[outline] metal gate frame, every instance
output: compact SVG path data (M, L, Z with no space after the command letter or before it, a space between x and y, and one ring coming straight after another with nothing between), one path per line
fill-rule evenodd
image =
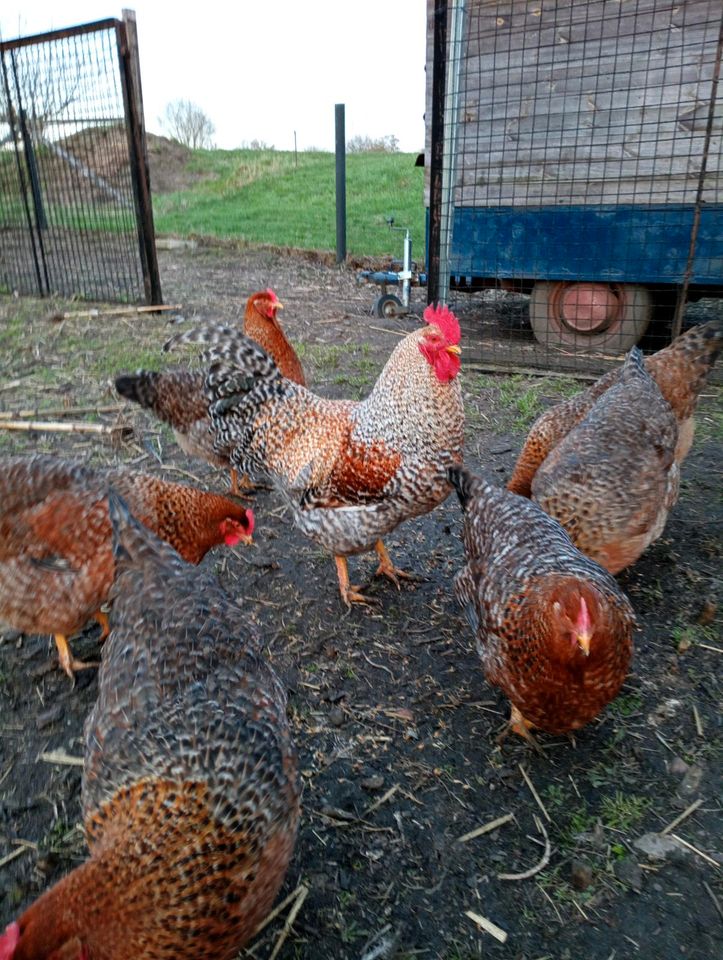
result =
M103 31L115 30L118 69L123 100L124 115L139 257L146 303L155 305L163 303L156 250L142 96L135 15L132 10L123 10L123 20L109 18L73 27L0 42L0 76L8 106L8 121L12 137L26 223L31 247L38 294L44 297L57 293L49 275L43 233L47 225L44 210L35 152L18 81L15 54L20 48Z

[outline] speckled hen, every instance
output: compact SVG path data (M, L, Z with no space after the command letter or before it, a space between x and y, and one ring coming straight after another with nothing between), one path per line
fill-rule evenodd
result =
M117 575L113 589L112 631L103 652L98 699L86 723L82 793L83 821L91 857L43 894L0 937L0 957L6 960L228 960L236 956L269 910L283 880L295 844L299 807L297 760L288 729L285 692L276 674L262 657L246 611L227 596L213 576L182 561L172 549L131 518L119 497L110 493Z
M632 635L635 622L632 607L614 580L604 569L577 550L562 527L531 501L494 487L460 467L448 471L464 510L463 541L467 563L455 578L455 593L472 628L487 681L499 687L512 702L511 729L530 740L529 728L536 727L551 733L564 733L581 727L593 719L618 692L626 676L632 653Z
M203 459L215 466L229 467L229 450L215 448L208 411L208 399L204 393L204 373L182 369L162 371L137 370L134 374L122 374L115 378L115 388L120 395L151 411L161 420L173 428L175 438L182 450L190 456ZM283 375L295 382L305 385L304 373L299 360L278 321L276 314L283 306L272 289L253 293L247 300L243 323L244 332L262 345L275 360ZM238 493L238 480L235 468L231 469L231 488L233 493Z
M201 329L174 337L165 348L180 342L210 343L205 355L210 362L206 383L217 448L231 450L231 461L246 472L264 472L288 497L300 530L335 555L341 596L346 603L365 602L365 596L349 583L346 556L376 548L380 561L378 571L396 582L400 572L393 566L381 539L404 520L428 512L445 499L451 491L444 472L449 465L462 461L463 405L457 374L460 368L460 324L448 307L428 307L423 315L427 325L410 333L396 346L369 396L360 402L324 399L282 377L272 359L258 346L227 327Z
M676 462L680 465L692 446L694 430L694 414L698 399L719 354L723 348L723 320L718 319L692 328L674 340L672 344L645 359L645 366L673 411L678 423L678 439L675 455ZM518 459L508 486L509 491L530 497L533 479L539 467L554 448L590 411L594 403L609 389L619 381L623 370L622 365L610 371L584 391L546 411L533 424Z
M97 618L107 633L107 619L100 609L106 601L114 573L107 502L107 486L112 483L133 508L139 519L172 546L190 563L198 564L210 548L223 543L230 545L249 540L254 526L253 513L229 498L122 467L96 470L82 464L47 455L0 460L0 621L26 633L54 633L62 668L70 675L88 665L73 658L66 638L80 630L91 617Z
M562 524L577 547L612 573L616 573L633 563L650 544L660 536L678 493L679 469L675 454L678 437L678 425L673 411L643 364L641 351L633 347L615 383L594 402L587 413L548 454L532 480L532 497L543 509Z

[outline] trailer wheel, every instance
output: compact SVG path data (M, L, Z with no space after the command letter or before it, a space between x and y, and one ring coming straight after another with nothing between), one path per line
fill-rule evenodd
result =
M530 301L530 321L536 340L549 347L563 347L578 353L591 353L603 350L625 353L641 339L651 319L654 306L649 291L643 286L631 284L611 284L588 282L536 282L533 288Z
M392 294L385 294L378 297L374 303L373 308L373 314L379 318L392 318L403 315L406 312L400 299Z

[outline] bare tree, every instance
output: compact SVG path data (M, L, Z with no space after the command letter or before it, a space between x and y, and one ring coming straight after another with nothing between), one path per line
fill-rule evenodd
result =
M193 149L200 148L213 148L212 138L215 131L215 126L201 108L190 101L181 99L170 103L166 107L164 116L161 120L162 125L170 137L183 145Z

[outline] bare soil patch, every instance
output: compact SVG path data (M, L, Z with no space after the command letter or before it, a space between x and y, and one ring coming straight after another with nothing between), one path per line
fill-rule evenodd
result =
M721 953L720 822L720 611L720 389L711 386L700 404L698 437L684 468L682 492L664 535L620 580L639 617L633 669L618 699L574 739L543 736L544 758L516 739L494 743L509 711L501 696L485 683L469 631L453 598L452 578L461 565L460 510L452 498L432 514L400 526L387 543L396 564L424 578L397 591L385 581L368 583L377 608L342 610L332 561L296 532L278 495L261 489L255 497L258 531L254 548L217 552L205 560L264 633L269 658L286 682L304 784L302 825L282 897L304 882L310 891L279 956L285 960L471 960L475 958L578 960L709 958ZM194 358L163 356L159 346L181 323L239 319L248 293L272 285L286 306L281 319L299 349L312 387L326 396L366 395L396 342L419 319L377 320L368 315L375 291L356 285L354 271L287 254L201 247L160 252L164 298L183 305L180 316L48 319L57 310L89 306L0 299L0 412L41 408L48 419L65 406L99 409L78 417L134 427L132 438L117 440L45 433L0 434L0 452L51 450L100 462L128 462L175 480L186 478L217 489L227 487L227 475L183 456L166 429L130 405L111 410L115 372ZM74 691L57 667L52 639L4 631L0 639L0 929L86 854L78 822L80 767L46 758L54 751L82 757L82 726L96 694L95 671L81 673ZM483 375L463 365L468 464L505 481L535 413L574 387L568 380ZM465 345L478 355L479 323L502 308L479 297L459 301ZM268 926L244 956L268 959L283 926L283 915ZM93 625L72 646L83 660L97 657L97 629ZM640 838L659 833L681 816L656 859ZM372 557L351 560L352 577L361 584L372 579ZM526 873L543 859L547 834L550 860L528 879L500 879L500 874ZM508 935L502 944L467 914L485 917ZM481 826L509 814L513 817L485 834L462 839ZM413 307L421 315L424 291L415 291Z

